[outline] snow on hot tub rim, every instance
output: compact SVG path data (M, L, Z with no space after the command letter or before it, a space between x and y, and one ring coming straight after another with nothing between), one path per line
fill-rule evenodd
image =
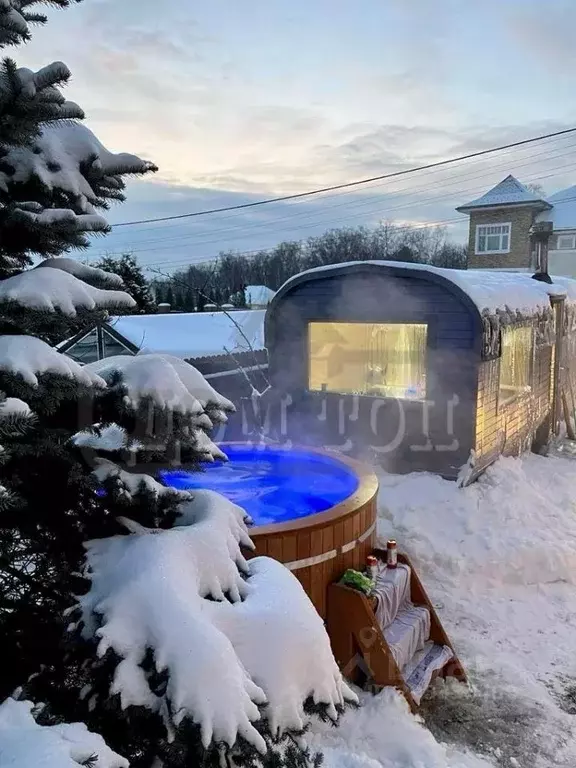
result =
M373 468L362 462L328 449L295 444L289 445L271 443L245 442L236 441L232 442L222 442L217 445L226 453L227 448L235 447L248 449L252 447L255 452L261 450L263 454L268 449L278 452L309 454L315 455L319 458L327 458L354 472L358 480L357 489L344 500L321 512L313 513L307 516L283 522L266 524L259 526L250 526L249 531L250 538L255 538L275 533L282 533L307 529L312 530L345 517L367 504L376 496L379 486L379 480Z

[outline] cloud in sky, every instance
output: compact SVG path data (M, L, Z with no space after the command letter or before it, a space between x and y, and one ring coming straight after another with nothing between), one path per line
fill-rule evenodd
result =
M390 172L576 123L574 47L570 36L576 21L574 0L510 0L486 0L481 4L455 0L355 0L294 0L290 4L258 0L215 0L211 4L176 0L87 0L68 11L52 11L50 25L37 31L32 42L17 54L22 65L40 67L49 60L64 59L75 75L68 94L86 109L89 125L111 149L138 152L161 166L156 180L132 183L128 203L112 211L111 222L164 215L294 192ZM317 233L334 222L371 224L379 218L431 221L454 219L454 206L516 169L527 180L540 176L550 190L573 182L576 159L567 140L537 154L534 149L436 175L392 184L335 200L329 198L221 217L156 226L153 238L147 227L119 229L94 250L133 248L144 260L212 256L222 247L246 250L273 245L277 240Z

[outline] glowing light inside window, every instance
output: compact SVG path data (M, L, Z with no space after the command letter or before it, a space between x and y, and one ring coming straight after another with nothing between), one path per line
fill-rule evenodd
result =
M312 322L309 326L309 390L417 400L424 400L426 396L426 366L427 324Z
M529 327L519 327L504 330L502 334L502 346L500 368L499 401L506 401L530 390L531 363L533 354L533 329Z

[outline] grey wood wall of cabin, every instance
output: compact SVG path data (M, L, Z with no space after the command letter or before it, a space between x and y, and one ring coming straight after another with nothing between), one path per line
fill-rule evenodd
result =
M338 449L355 456L369 455L391 472L429 470L453 478L467 458L474 443L475 417L480 341L474 318L469 308L445 287L421 277L380 276L372 272L368 274L346 274L303 282L277 301L270 310L266 341L269 357L269 372L272 389L267 405L268 427L273 438ZM422 403L370 397L312 393L308 391L308 323L312 321L371 322L427 322L429 327L427 399L433 404L426 409ZM425 409L429 416L429 425L425 425ZM406 420L402 429L401 409ZM449 425L451 411L454 425Z

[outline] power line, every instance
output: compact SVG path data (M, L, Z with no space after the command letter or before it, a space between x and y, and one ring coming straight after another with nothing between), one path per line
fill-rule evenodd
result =
M249 203L204 210L183 214L118 223L113 228L189 218L231 211L251 208L263 205L308 197L328 192L355 187L377 181L395 178L418 172L432 169L462 161L483 156L497 152L576 132L576 127L566 129L511 143L420 166L351 182L316 189L305 192L265 199Z
M142 268L154 271L159 272L158 267L173 269L179 266L185 267L190 266L199 266L217 263L218 257L213 258L187 259L176 261L153 262L148 264L141 264ZM424 223L412 224L401 226L394 226L394 233L406 231L420 231L437 228L443 225L463 221L462 217L440 220L429 223ZM252 250L234 252L234 256L253 256L273 250L275 245Z
M170 259L159 262L153 262L149 264L141 265L146 268L156 267L160 266L171 269L189 266L212 263L218 260L218 255L211 258L192 259L188 257L170 260ZM455 218L443 219L427 223L417 223L400 226L394 225L394 232L433 229L441 226L454 224L465 221L465 217L460 216ZM269 251L273 249L277 243L256 249L247 251L234 251L234 256L247 256ZM576 201L576 195L555 200L555 205ZM142 249L142 251L147 250L153 251L157 249Z
M232 232L234 237L245 237L262 228L270 228L284 221L296 221L296 227L305 219L309 220L318 217L322 217L331 209L346 207L347 214L346 218L354 218L358 215L369 215L373 212L380 212L384 215L405 208L421 207L453 198L481 191L481 186L456 189L450 193L381 208L383 201L381 195L371 195L357 200L340 202L325 206L319 211L292 211L287 215L279 218L257 222L240 222L239 226L227 227L204 233L199 233L191 231L181 234L134 240L130 242L116 245L115 250L126 249L136 253L146 251L156 250L156 248L139 248L158 243L183 243L192 239L195 246L209 245L227 240L212 239L213 235L219 236ZM459 177L454 175L433 185L434 191L454 187L468 181L476 181L493 176L497 169L506 167L507 163L492 166L489 170ZM576 143L562 148L561 153L539 152L523 157L521 162L514 162L514 170L540 162L537 158L542 158L546 161L561 159L576 147ZM429 191L431 184L390 193L402 199L409 195L416 195ZM536 180L548 178L556 173L534 173L530 174L527 180ZM550 171L567 170L569 166L565 164L542 170ZM374 211L366 210L369 205L379 205ZM208 240L198 239L207 234L212 237ZM323 223L310 221L311 226Z
M571 144L566 146L558 145L553 136L550 140L541 142L541 146L536 154L518 155L518 160L514 162L514 168L519 167L518 163L524 164L526 160L534 157L545 156L550 152L560 149L570 149L575 145ZM156 226L150 226L146 219L147 226L138 231L142 233L174 231L178 228L187 227L188 223L185 219L179 224L171 224L165 221ZM323 194L322 201L336 199L341 199L347 196L355 195L355 189L345 189ZM437 173L443 174L446 169L442 167L430 170L425 176L426 184L424 188L436 183L435 177ZM227 215L218 216L220 221L245 221L242 216L242 211L233 211ZM482 171L482 167L474 169L472 166L483 161L483 157L470 159L464 170L474 173ZM507 167L507 156L516 154L513 149L501 152L499 158L504 163L499 166L492 164L490 168ZM415 187L406 187L394 188L394 194L410 193L423 188L421 186ZM374 181L368 189L373 191L391 187L386 181L378 183ZM298 206L300 201L287 201L290 207ZM401 183L406 181L410 184L412 180L408 176L398 180ZM520 148L530 151L531 146ZM297 211L294 215L303 215ZM381 193L377 192L374 198Z
M379 213L383 218L386 214L407 208L423 207L451 199L456 195L480 192L484 188L476 184L475 186L438 196L426 197L414 203L404 203L400 205L356 212L346 216L346 220L354 219ZM148 246L140 248L129 248L130 252L134 254L167 250L174 248L173 241L181 241L177 244L184 246L188 241L193 241L194 246L204 246L218 244L227 241L220 238L205 240L198 240L196 235L190 233L185 235L142 241L138 244ZM280 232L298 232L312 227L327 226L336 223L344 224L344 220L340 217L336 219L324 219L303 224L299 221L294 225L275 227L274 235ZM547 170L552 173L529 174L529 180L537 181L556 175L558 170L568 170L574 168L573 164L569 165L565 164ZM183 258L174 259L167 259L155 264L162 264L166 266L187 263L195 261L189 257ZM462 216L429 223L432 227L444 224L452 224L466 219ZM234 239L245 239L254 235L253 228L258 225L250 225L249 231L235 232ZM270 226L275 225L280 221L288 220L293 218L289 216L270 222L264 222L263 225ZM165 243L169 245L148 245L156 242ZM324 215L324 211L318 211L311 215ZM480 177L467 177L476 182ZM433 188L438 189L446 185L438 184ZM261 248L247 253L256 252L267 249ZM553 159L561 159L562 155L553 156ZM104 253L98 253L94 257L101 257ZM202 263L212 259L203 258ZM115 248L115 253L120 249ZM128 247L122 246L123 250Z

